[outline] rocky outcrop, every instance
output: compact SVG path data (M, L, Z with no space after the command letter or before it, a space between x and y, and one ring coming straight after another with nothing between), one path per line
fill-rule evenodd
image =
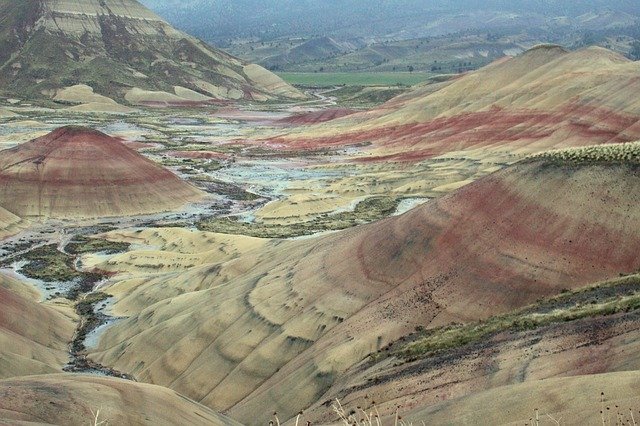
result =
M306 96L264 69L256 73L255 67L210 46L199 40L177 30L135 0L28 0L17 2L10 0L0 0L0 16L4 16L0 28L0 43L4 46L0 59L0 87L8 94L31 99L56 96L59 90L81 84L88 85L96 94L124 103L126 94L134 87L144 91L156 91L174 93L174 87L179 86L215 100L223 100L243 98L253 100L284 99L300 99ZM179 96L175 101L193 102L193 95L183 98ZM218 89L208 90L210 86Z

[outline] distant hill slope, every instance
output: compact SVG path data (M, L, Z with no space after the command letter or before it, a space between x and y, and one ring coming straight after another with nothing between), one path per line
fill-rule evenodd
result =
M286 134L273 140L278 146L288 145L300 148L351 144L365 141L373 145L361 161L415 161L457 151L481 148L523 153L538 152L545 149L640 140L640 101L633 94L640 90L640 62L633 62L614 52L596 47L570 52L554 45L541 45L513 58L503 58L479 70L442 84L425 86L394 99L374 110Z
M295 241L275 241L230 261L200 266L178 273L125 280L106 290L117 295L116 313L130 317L109 329L91 357L142 380L170 387L248 424L264 424L272 410L287 418L312 405L331 418L331 406L324 403L334 395L341 395L340 381L366 357L421 327L430 328L453 323L469 323L531 304L539 299L639 270L640 213L636 207L640 199L640 175L637 157L615 156L594 162L580 153L581 161L565 162L564 158L536 159L517 164L399 216L324 237ZM337 386L338 393L326 393Z
M242 99L257 100L303 98L303 94L285 83L274 75L255 65L250 65L175 29L135 0L90 0L84 1L60 0L0 0L0 44L4 47L0 53L0 85L2 94L32 99L53 98L60 89L81 84L89 85L96 93L120 102L134 98L130 103L156 102L159 95L150 92L162 92L162 100L175 103L201 102L216 99Z
M125 146L121 141L94 130L80 127L63 127L41 137L2 152L0 156L0 205L21 217L29 216L67 218L91 218L109 216L147 214L168 211L182 207L186 203L200 199L204 194L169 171L147 159L135 151Z

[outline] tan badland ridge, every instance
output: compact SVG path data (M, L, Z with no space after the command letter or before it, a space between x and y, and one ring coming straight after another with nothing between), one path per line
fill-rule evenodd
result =
M29 285L0 273L0 360L0 424L79 425L93 424L95 418L113 425L183 424L196 425L239 425L238 423L166 388L113 378L74 374L64 374L62 370L69 360L69 343L73 337L78 319L66 300L40 301L41 295Z
M74 109L119 112L131 111L121 103L161 105L173 104L188 105L224 100L235 101L239 100L304 99L305 95L262 67L242 61L174 28L160 17L135 0L0 0L0 43L4 46L0 56L0 86L7 95L28 99L48 98L64 104L77 105Z
M484 68L442 83L426 85L388 102L377 109L297 130L270 141L277 146L309 148L367 142L373 144L362 161L417 161L460 150L505 150L521 153L531 153L547 149L604 143L634 141L640 139L640 98L633 95L640 91L640 62L633 62L616 53L597 47L569 52L558 46L542 45L513 58L504 58Z
M275 410L285 419L311 407L311 419L325 419L333 414L326 401L349 393L340 384L363 386L365 382L349 383L366 357L420 327L431 328L455 322L467 323L516 309L547 296L640 270L640 236L637 231L640 222L640 177L637 166L623 162L574 164L541 159L517 164L398 217L322 237L295 241L271 241L257 250L227 260L163 274L127 276L128 265L122 264L123 278L105 291L117 296L116 314L130 317L108 329L91 358L134 375L138 380L167 386L246 424L264 424ZM553 363L557 368L542 365L533 379L589 373L583 357L597 356L586 347L581 355ZM448 397L462 396L492 387L513 384L519 379L506 371L488 382L480 380L448 389ZM396 401L411 401L410 387L395 400L381 400L380 408L386 416L395 410ZM104 269L117 272L119 262L104 260ZM162 263L171 263L172 249L167 248ZM620 363L607 365L614 371L623 367L624 354ZM434 404L429 393L418 403Z
M177 210L187 203L199 200L204 194L172 173L124 145L121 141L94 130L86 128L69 126L58 129L44 136L1 152L0 159L0 206L21 217L84 218L147 214Z
M240 424L205 407L171 390L157 386L118 379L97 376L62 374L23 377L0 380L0 423L10 425L36 424L40 425L77 426L99 424L136 426L150 425L240 426ZM42 401L46 403L33 403Z
M26 375L62 372L62 368L68 361L68 343L73 337L75 329L75 315L69 307L40 304L40 294L30 286L15 279L0 274L0 302L2 306L0 313L0 356L2 360L0 364L0 379Z
M0 240L1 240L17 233L26 226L26 222L22 219L14 214L0 207Z

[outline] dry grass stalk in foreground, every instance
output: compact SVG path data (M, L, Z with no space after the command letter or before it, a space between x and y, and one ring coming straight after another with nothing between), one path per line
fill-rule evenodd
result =
M101 409L99 409L94 413L92 409L91 412L94 417L90 425L95 426L105 426L109 423L105 420L100 420L100 415Z
M331 405L333 409L343 423L347 426L382 426L381 417L375 404L372 405L373 410L369 412L366 411L360 407L356 407L358 411L352 411L348 414L338 399ZM412 426L414 423L408 423L403 420L399 413L400 405L396 409L394 420L394 426ZM423 421L421 425L426 425Z

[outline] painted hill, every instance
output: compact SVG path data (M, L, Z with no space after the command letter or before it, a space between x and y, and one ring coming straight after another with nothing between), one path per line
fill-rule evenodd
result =
M539 299L639 270L640 235L636 232L640 223L640 173L636 162L616 157L567 162L561 157L536 159L514 165L398 217L319 238L287 242L273 241L256 251L223 262L192 268L177 274L121 280L106 290L119 297L116 313L131 316L107 331L92 357L101 363L132 374L139 380L168 386L244 423L261 424L269 420L255 415L275 411L288 418L316 403L324 413L334 413L325 403L347 373L373 353L422 327L427 329L454 323L468 323L515 310ZM553 362L560 376L564 364Z
M41 137L2 152L0 159L0 205L22 218L27 216L69 218L86 218L108 216L146 214L173 210L181 207L186 203L200 199L202 193L167 170L147 159L118 140L97 131L81 127L63 127Z
M120 102L140 104L160 102L178 104L206 102L217 99L244 99L264 101L270 99L303 98L304 95L261 67L248 64L175 29L135 0L90 0L81 2L69 0L1 0L0 5L0 43L3 47L0 57L0 86L5 94L31 99L56 97L59 91L81 84L89 86L98 95Z
M640 101L630 94L640 90L637 76L640 71L640 62L634 62L603 48L590 48L570 53L557 46L543 45L532 49L519 56L500 60L480 70L448 82L418 88L413 92L390 101L376 110L354 115L322 125L315 126L277 138L274 142L301 148L371 142L373 146L362 159L369 161L397 160L402 161L417 161L454 151L477 149L529 153L554 148L640 140Z
M156 386L103 377L61 374L38 376L0 381L0 423L11 424L63 425L76 426L91 424L102 424L139 426L151 424L162 425L175 424L204 425L239 425L238 423L215 412L170 390Z
M567 412L571 424L581 423L576 420L584 416L598 419L600 392L606 392L605 402L613 411L612 399L624 400L624 410L640 408L637 400L625 400L628 396L612 390L613 381L608 376L621 376L640 369L640 358L637 351L640 322L638 308L640 275L633 274L587 286L578 290L564 290L562 294L550 299L542 299L525 308L478 322L414 332L403 337L342 374L331 389L312 408L305 410L307 420L321 424L334 418L323 405L324 401L339 398L346 407L361 406L370 411L373 400L379 412L388 415L394 413L398 405L402 406L403 418L415 413L411 419L438 424L448 415L467 425L476 414L464 401L496 398L483 411L490 424L503 424L506 415L530 418L537 407L541 414ZM562 398L549 398L549 383L566 376L576 376L576 382L589 383L582 392L570 393ZM531 392L517 404L503 395L510 389L517 393L518 386Z

